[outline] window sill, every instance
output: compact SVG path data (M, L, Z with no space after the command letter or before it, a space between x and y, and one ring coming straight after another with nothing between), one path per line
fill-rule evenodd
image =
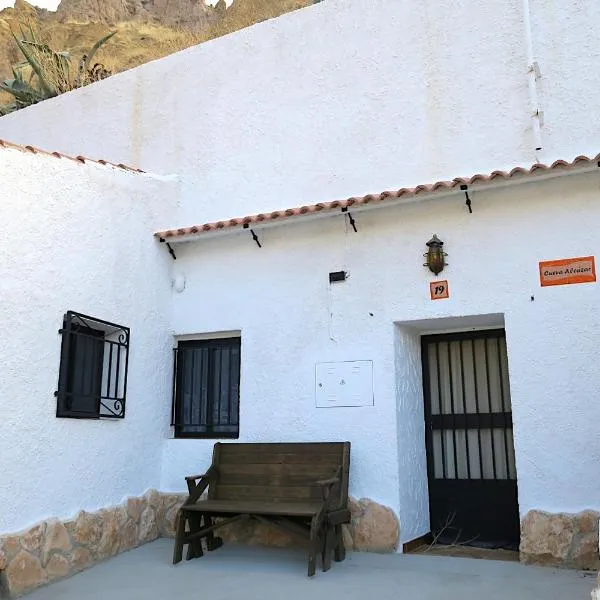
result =
M233 433L201 433L196 432L192 433L175 433L171 439L201 439L208 440L231 439L239 439L239 432Z

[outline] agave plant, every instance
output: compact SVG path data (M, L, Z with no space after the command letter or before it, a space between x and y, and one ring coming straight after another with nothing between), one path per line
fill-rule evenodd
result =
M0 81L0 89L9 93L14 97L14 101L10 104L0 105L0 116L38 102L44 98L42 94L28 82L24 80L22 71L18 65L14 65L12 69L14 79Z
M15 41L25 60L12 66L13 78L0 82L0 89L12 95L14 99L12 103L0 106L0 116L83 86L106 77L112 74L100 63L93 63L93 59L98 50L115 35L116 31L111 32L96 42L89 51L83 54L75 71L72 67L70 52L55 51L48 45L38 40L33 29L29 27L29 37L21 30L21 39L13 33Z

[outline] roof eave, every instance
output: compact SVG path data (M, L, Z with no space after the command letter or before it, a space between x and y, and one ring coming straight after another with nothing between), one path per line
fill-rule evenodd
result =
M214 226L207 230L202 230L200 225L198 231L187 233L178 233L177 229L155 232L155 236L161 242L176 244L210 239L218 236L238 234L250 230L257 230L295 223L302 223L313 220L342 215L347 212L356 213L382 207L390 207L452 196L464 197L465 191L476 192L494 190L569 176L599 171L600 164L594 160L582 166L572 166L516 176L492 178L482 182L461 183L460 179L455 180L456 187L424 191L418 191L411 195L407 195L397 198L388 198L384 197L367 202L352 204L347 201L340 201L339 206L300 214L281 215L276 218L267 218L259 222L253 217L220 221L221 226Z

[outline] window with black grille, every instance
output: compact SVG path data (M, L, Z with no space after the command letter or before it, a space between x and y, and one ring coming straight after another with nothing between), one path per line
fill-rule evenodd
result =
M126 394L129 344L130 332L129 328L68 310L63 319L63 327L58 331L62 336L58 389L55 393L57 400L57 417L97 419L102 418L124 418Z
M239 432L240 340L239 336L234 338L184 341L180 341L174 352L174 382L172 416L175 438L239 438Z

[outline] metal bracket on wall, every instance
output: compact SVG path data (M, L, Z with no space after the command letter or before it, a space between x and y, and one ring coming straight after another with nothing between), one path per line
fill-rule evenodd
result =
M177 260L175 259L177 258L171 245L163 238L159 238L159 240L161 243L165 243L170 255L172 256L173 260Z
M349 220L349 222L355 232L357 232L356 222L355 221L351 213L349 212L347 207L343 207L342 209L341 207L341 212L347 215Z
M254 240L259 248L262 248L261 242L256 234L253 229L249 228L249 225L246 223L242 225L244 229L249 229L250 232L253 240Z
M460 190L464 191L466 199L465 203L467 207L470 214L472 214L473 210L472 209L472 203L468 193L468 185L464 184L460 186Z

